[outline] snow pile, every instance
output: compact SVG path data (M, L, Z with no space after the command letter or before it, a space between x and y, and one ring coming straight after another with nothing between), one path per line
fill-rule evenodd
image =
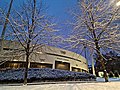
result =
M31 68L33 69L29 69L28 72L28 80L29 82L38 81L74 81L72 80L81 81L87 81L85 80L89 81L87 80L91 81L96 79L96 77L94 75L86 73L78 72L67 71L65 70L51 69L47 68L41 69L36 68L38 69L33 68L35 69ZM18 69L16 70L12 70L0 71L0 83L5 82L21 82L23 81L24 73L24 69Z
M108 78L109 82L120 82L120 78ZM96 81L101 82L105 82L105 79L100 77L98 77L97 76Z

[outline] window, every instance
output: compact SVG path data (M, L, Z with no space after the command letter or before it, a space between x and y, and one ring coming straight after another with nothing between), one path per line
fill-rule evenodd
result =
M72 71L79 72L81 72L81 69L80 68L72 67Z
M55 69L68 70L70 70L70 63L59 61L55 61Z
M52 64L42 63L31 62L30 67L33 68L52 68L53 65Z

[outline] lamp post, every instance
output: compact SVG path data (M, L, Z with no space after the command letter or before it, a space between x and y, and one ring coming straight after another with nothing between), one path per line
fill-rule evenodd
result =
M92 74L96 76L95 71L94 63L94 59L92 55Z

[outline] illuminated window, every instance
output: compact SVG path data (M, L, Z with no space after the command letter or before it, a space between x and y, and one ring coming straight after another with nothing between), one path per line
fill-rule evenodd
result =
M56 69L69 70L70 70L70 63L59 61L55 61L55 69Z

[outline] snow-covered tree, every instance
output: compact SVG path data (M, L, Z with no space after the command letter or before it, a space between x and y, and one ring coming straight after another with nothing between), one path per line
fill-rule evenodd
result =
M120 15L120 6L116 6L115 1L116 0L78 0L78 4L77 8L75 8L72 12L71 10L72 17L73 15L73 20L69 23L73 29L72 34L67 40L70 44L72 48L79 48L79 50L81 46L84 45L95 53L97 54L98 58L96 62L100 62L104 73L105 81L108 82L108 77L105 65L104 58L102 55L102 53L106 48L115 50L120 51Z
M24 84L28 84L27 83L28 65L30 61L29 62L31 54L35 52L37 50L43 45L48 44L52 44L54 40L55 42L57 39L57 37L56 37L54 32L56 31L56 25L52 17L48 17L44 12L45 8L43 7L42 0L38 1L39 0L25 0L21 6L19 7L21 8L13 9L11 14L8 20L8 24L9 30L7 30L6 35L5 33L6 38L13 41L18 42L21 47L22 48L20 48L13 50L14 55L16 53L20 56L25 55L26 59L25 73L24 80ZM7 53L9 53L8 51Z

